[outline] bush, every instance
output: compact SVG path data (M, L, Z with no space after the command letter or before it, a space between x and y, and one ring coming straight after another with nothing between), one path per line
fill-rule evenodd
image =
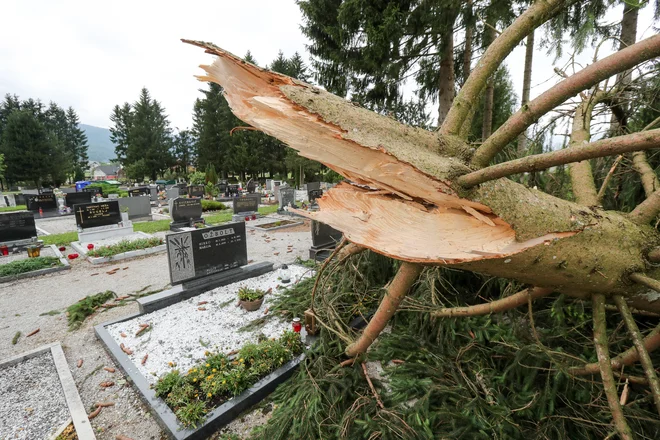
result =
M238 298L243 301L253 301L261 299L265 296L265 291L258 289L252 289L245 287L241 287L238 291Z
M220 202L212 200L204 200L204 199L201 201L202 205L202 209L204 212L209 211L223 210L227 209L227 206Z
M197 172L191 173L188 177L188 181L189 185L205 185L206 183L206 175L205 173L200 171L195 171Z

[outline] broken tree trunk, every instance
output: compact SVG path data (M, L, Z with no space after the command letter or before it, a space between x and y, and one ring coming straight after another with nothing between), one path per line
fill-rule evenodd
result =
M630 280L627 275L641 272L657 279L660 269L647 264L646 253L660 244L660 235L649 226L633 222L622 214L568 202L505 179L489 181L467 190L457 183L459 176L470 172L471 150L463 140L455 136L409 127L359 107L317 88L282 75L261 69L209 43L187 41L217 56L213 64L201 67L207 72L198 79L220 84L233 111L240 119L288 144L303 156L320 162L349 179L352 183L344 183L329 191L319 200L320 212L302 214L326 223L343 232L351 243L400 260L428 265L444 265L516 280L582 298L594 293L621 294L635 308L660 312L660 303L647 295L648 289Z

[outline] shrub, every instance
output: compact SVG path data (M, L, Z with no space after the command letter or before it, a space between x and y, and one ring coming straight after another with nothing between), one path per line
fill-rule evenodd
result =
M204 200L204 199L200 202L202 202L202 209L204 212L209 211L223 210L227 209L227 206L220 202L212 200Z
M252 289L245 287L241 287L238 291L238 298L243 301L253 301L261 299L265 296L265 291L258 289Z
M156 237L150 237L152 238L140 239L131 241L123 240L115 244L91 250L87 254L88 256L95 257L108 257L122 253L137 250L149 248L163 244L163 240Z
M114 292L108 290L91 296L88 296L67 308L67 312L69 328L71 330L78 328L88 316L94 313L99 306L114 297Z

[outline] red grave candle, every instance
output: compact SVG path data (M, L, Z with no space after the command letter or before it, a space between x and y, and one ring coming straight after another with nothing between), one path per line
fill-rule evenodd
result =
M293 331L297 333L300 333L302 326L302 324L300 318L296 317L293 320L292 325Z

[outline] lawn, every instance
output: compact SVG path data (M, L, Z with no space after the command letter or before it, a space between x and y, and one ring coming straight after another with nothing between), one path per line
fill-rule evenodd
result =
M12 206L6 207L0 207L0 212L9 212L18 211L27 210L27 209L26 205L16 205L18 206L10 207Z
M78 240L78 236L77 232L69 232L65 233L38 237L44 242L44 245L68 246L70 243ZM165 219L147 222L134 223L134 231L138 231L148 233L155 233L169 230L170 220ZM232 215L232 211L228 210L227 211L205 217L206 223L210 225L215 225L231 221ZM263 215L267 215L277 211L277 205L269 206L259 208L259 213Z

